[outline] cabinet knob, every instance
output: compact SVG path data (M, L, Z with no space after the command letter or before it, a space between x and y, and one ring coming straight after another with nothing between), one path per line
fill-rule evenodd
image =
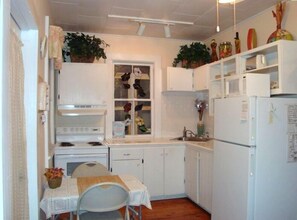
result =
M130 153L125 153L122 155L126 156L130 156Z

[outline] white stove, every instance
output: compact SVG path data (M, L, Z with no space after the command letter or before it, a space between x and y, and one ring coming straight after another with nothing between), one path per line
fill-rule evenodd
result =
M70 176L76 167L81 164L87 162L98 162L102 164L108 168L109 160L109 153L108 148L104 140L104 127L57 127L56 130L56 139L57 143L55 147L55 167L59 167L64 169L65 175Z

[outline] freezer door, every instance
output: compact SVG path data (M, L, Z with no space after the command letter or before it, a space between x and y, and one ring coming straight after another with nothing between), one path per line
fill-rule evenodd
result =
M213 179L212 215L212 220L252 220L253 207L252 205L253 197L254 167L254 159L253 148L241 146L224 142L214 141L214 156Z
M221 140L233 143L250 146L255 144L256 109L256 97L234 97L232 98L219 99L215 100L214 123L214 139Z

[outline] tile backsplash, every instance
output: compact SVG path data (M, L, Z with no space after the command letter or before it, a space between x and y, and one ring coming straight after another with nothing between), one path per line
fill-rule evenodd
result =
M195 99L198 98L202 100L206 100L208 104L208 93L204 92L195 92L197 93L191 92L170 92L162 94L162 136L171 137L175 137L182 136L182 132L185 125L187 129L191 130L195 133L197 133L198 112L195 106ZM209 133L210 136L213 136L213 121L212 117L209 117L207 108L203 116L203 120L205 124L205 131Z

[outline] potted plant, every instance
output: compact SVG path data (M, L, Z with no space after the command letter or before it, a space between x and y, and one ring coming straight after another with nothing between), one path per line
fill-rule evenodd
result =
M189 45L184 45L180 46L180 48L179 52L173 62L173 66L175 67L180 63L183 68L195 68L210 62L211 58L209 51L209 48L206 47L206 45L199 42L194 42Z
M91 36L90 36L86 34L75 32L77 33L67 33L67 34L64 41L65 45L63 51L63 55L66 56L64 55L70 56L71 62L83 62L92 63L96 57L98 61L100 58L107 59L104 49L109 46L107 43L99 38L96 38L95 35Z
M62 182L62 178L64 174L62 168L46 168L45 172L44 174L48 182L49 187L53 189L56 188L60 187Z

